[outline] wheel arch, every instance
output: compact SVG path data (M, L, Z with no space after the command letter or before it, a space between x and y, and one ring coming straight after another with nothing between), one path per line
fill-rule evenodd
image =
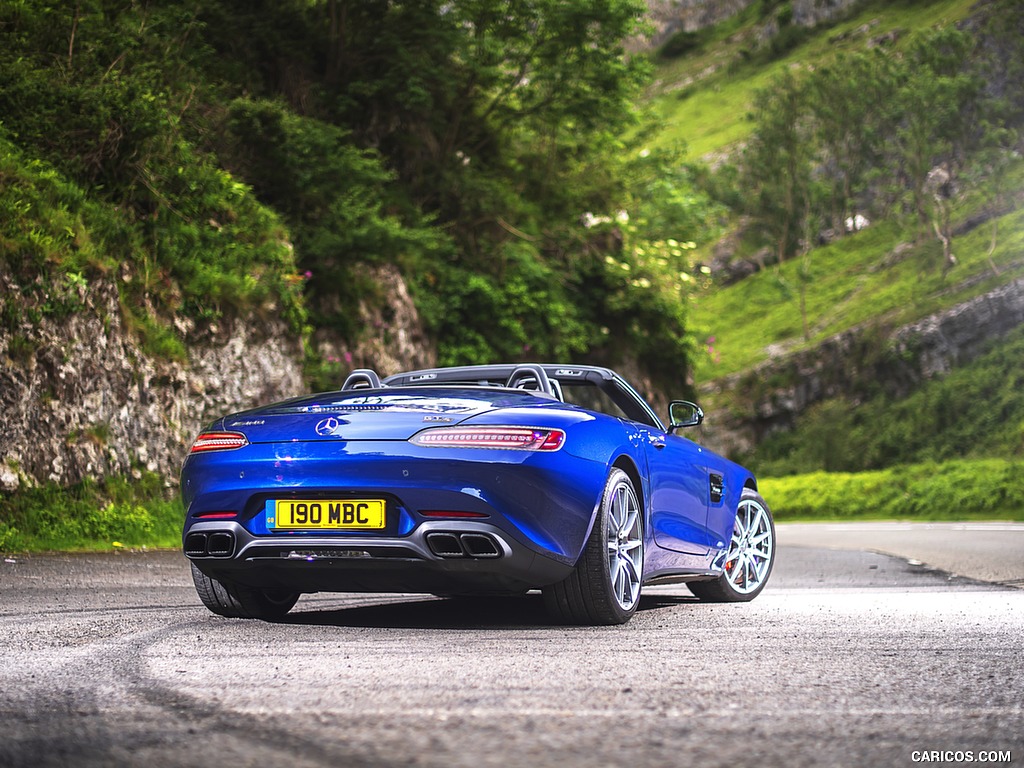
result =
M632 458L628 455L622 454L613 461L610 469L619 468L625 472L633 484L634 489L637 494L641 510L646 509L645 490L640 472Z

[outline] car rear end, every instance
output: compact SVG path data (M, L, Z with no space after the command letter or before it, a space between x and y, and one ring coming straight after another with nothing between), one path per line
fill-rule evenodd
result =
M606 471L600 462L565 449L580 423L591 419L583 412L521 393L480 390L412 390L397 394L343 393L305 398L220 420L198 437L182 469L182 491L187 513L183 536L185 554L207 576L260 588L286 587L297 591L512 592L559 581L571 570L589 530Z

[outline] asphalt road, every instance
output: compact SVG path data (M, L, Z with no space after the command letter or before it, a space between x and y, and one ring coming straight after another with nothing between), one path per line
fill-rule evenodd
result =
M409 596L307 595L281 624L219 619L199 607L183 558L174 553L30 557L0 564L0 766L524 766L862 766L943 765L1024 760L1024 590L966 579L878 552L833 549L791 540L783 526L777 570L766 592L750 605L708 605L695 602L683 586L649 589L631 624L612 628L562 628L545 622L538 599L446 600Z
M779 540L784 545L879 552L903 558L918 566L931 567L978 580L1024 587L1024 523L1003 521L924 523L885 521L869 522L789 524L779 526Z

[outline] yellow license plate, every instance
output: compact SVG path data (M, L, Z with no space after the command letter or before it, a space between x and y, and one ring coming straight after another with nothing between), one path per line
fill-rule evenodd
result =
M366 499L353 500L277 500L270 511L267 521L268 528L276 530L320 530L383 529L385 525L385 504L384 500Z

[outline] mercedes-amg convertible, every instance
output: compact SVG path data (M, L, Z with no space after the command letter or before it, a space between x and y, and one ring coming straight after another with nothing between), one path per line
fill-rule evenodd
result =
M519 594L538 589L552 618L565 623L622 624L637 610L643 585L685 581L695 596L708 601L749 601L763 590L776 557L772 516L751 472L681 436L680 430L702 423L702 409L684 400L670 403L668 427L629 383L610 369L574 365L508 364L419 370L381 379L371 370L354 370L339 391L305 396L220 418L198 435L183 465L181 486L186 514L182 540L200 600L213 612L228 617L281 619L305 592L411 592L444 595Z

